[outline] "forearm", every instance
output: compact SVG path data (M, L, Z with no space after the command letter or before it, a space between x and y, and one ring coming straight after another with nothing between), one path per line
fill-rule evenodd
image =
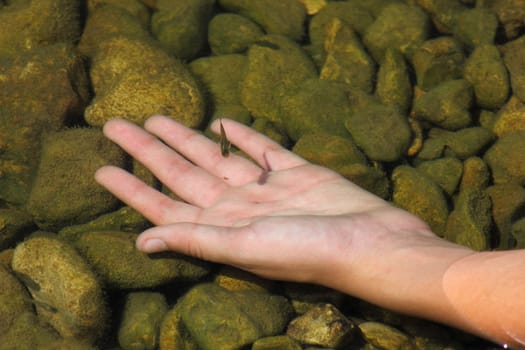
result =
M400 312L440 322L492 340L519 348L516 337L525 338L525 324L522 319L525 314L525 251L476 253L460 246L437 239L423 239L419 242L387 252L376 251L375 260L363 259L362 264L357 266L353 263L341 269L341 275L346 274L347 278L339 277L330 286L384 307Z

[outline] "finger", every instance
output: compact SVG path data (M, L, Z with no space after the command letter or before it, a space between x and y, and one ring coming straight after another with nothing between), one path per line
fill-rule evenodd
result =
M142 163L156 175L158 179L174 192L186 201L201 207L207 207L225 190L229 188L228 184L191 163L165 144L135 124L119 119L115 119L106 123L103 130L107 137L119 145L131 155Z
M162 225L177 222L190 222L195 220L199 215L200 209L193 206L172 199L147 185L134 176L119 168L111 166L106 166L99 169L95 174L96 181L107 189L118 198L144 215L149 220L157 225Z
M236 238L245 228L236 228L217 226L188 223L181 223L172 225L159 226L146 230L138 237L136 242L137 248L147 253L151 253L169 250L184 254L204 260L221 263L230 264L236 263L235 255L239 253L235 246Z
M146 129L160 138L192 162L206 170L219 178L227 180L229 184L236 185L241 185L252 180L261 173L261 169L251 161L234 154L224 157L221 153L220 147L214 142L205 136L165 116L155 116L148 119L145 124Z
M246 153L266 170L278 170L285 169L301 165L307 164L307 161L282 147L282 146L251 128L235 121L227 119L222 119L223 127L228 130L228 136L231 142ZM219 134L220 130L219 120L215 120L211 126L212 131Z

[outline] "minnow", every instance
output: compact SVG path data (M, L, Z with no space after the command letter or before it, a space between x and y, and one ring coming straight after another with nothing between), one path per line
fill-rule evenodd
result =
M224 128L222 122L221 118L220 121L220 131L219 142L222 156L224 157L228 157L230 152L231 144L231 143L228 139Z
M257 182L259 185L263 185L266 183L269 176L269 172L273 171L272 170L267 158L266 153L263 153L263 158L265 163L265 167L263 167L262 171L257 181Z

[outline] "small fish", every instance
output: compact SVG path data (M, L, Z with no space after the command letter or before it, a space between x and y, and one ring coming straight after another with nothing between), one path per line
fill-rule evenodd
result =
M269 174L272 170L267 158L266 153L263 153L263 158L265 163L265 167L263 167L262 171L257 181L257 182L259 185L263 185L267 182L269 175Z
M230 152L231 144L231 143L228 139L224 128L222 122L221 118L220 121L220 131L219 142L222 156L224 157L228 157Z

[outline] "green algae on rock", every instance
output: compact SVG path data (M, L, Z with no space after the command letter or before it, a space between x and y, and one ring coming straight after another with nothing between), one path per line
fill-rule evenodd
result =
M410 145L411 139L411 131L406 116L402 115L399 109L395 106L383 105L379 103L371 103L365 108L359 109L350 114L343 123L355 142L371 160L380 161L393 162L402 158L406 153Z
M122 289L135 288L152 288L176 280L185 282L192 281L197 281L209 273L209 263L170 252L151 254L147 254L140 251L134 246L138 234L105 230L98 231L86 232L75 242L75 246L87 260L93 268L110 287Z
M345 120L351 112L351 106L344 88L344 84L316 78L305 80L297 89L291 89L285 93L282 99L281 108L282 119L287 133L291 139L297 141L303 134L310 133L320 133L322 132L342 137L348 137L349 135L344 123Z
M130 292L127 296L122 318L118 332L118 337L119 345L125 350L154 350L158 348L159 342L159 331L161 322L168 309L168 305L163 294L155 292Z
M507 133L515 131L525 131L525 104L517 98L515 96L511 96L507 103L500 109L499 109L494 118L494 121L492 125L492 131L499 137L500 137Z
M522 36L517 39L507 43L502 48L505 65L510 74L510 81L513 94L523 102L525 102L525 67L523 64L523 58L525 55L525 36Z
M441 187L428 177L421 172L409 166L401 165L395 168L392 175L393 187L393 191L392 198L395 205L417 216L429 224L433 232L440 236L444 236L446 221L449 213L447 201Z
M326 55L325 60L320 70L320 78L326 80L334 81L346 84L354 89L358 89L368 93L372 93L376 72L376 64L367 53L356 34L351 27L337 18L335 18L326 25L325 39L324 46Z
M286 333L290 337L303 344L319 346L326 348L340 348L346 346L351 341L355 334L356 326L348 319L334 306L330 304L321 304L314 307L305 313L292 320L289 324Z
M39 161L41 144L41 135L45 132L55 131L80 119L89 97L88 80L83 61L71 45L58 44L40 48L8 57L0 55L0 134L0 201L4 201L11 206L21 208L26 204Z
M32 312L32 305L29 294L22 283L4 267L0 265L0 291L0 342L1 340L1 336L8 331L19 315L25 312Z
M0 251L7 249L23 239L25 235L29 233L36 228L32 218L27 212L21 210L6 208L0 208Z
M489 9L482 7L476 7L471 9L467 9L458 14L456 20L455 27L453 28L454 36L471 49L483 44L493 44L498 26L498 20L494 12Z
M484 156L484 160L488 163L492 171L494 183L497 184L512 182L525 186L525 131L516 131L514 132L509 132L498 139L487 151Z
M303 82L309 79L317 78L318 74L314 63L302 48L297 44L284 36L272 35L266 35L251 46L247 54L248 64L246 74L241 89L241 101L254 117L264 117L273 122L282 123L281 106L281 99L290 91L301 87ZM276 85L276 81L281 83Z
M406 113L411 106L412 100L412 86L409 73L409 68L401 52L398 49L390 48L385 51L384 61L380 64L377 76L377 81L375 89L375 93L382 104L396 106L401 112Z
M212 15L215 0L157 0L155 5L156 9L151 18L151 30L156 39L160 42L167 52L180 59L191 59L195 57L206 49L207 41L207 31L208 23Z
M231 292L215 284L207 283L195 286L178 301L183 322L189 333L202 350L217 350L236 349L250 344L259 338L278 334L283 331L291 315L292 309L286 298L281 296L258 292L249 291Z
M437 183L445 192L448 196L452 196L457 188L463 173L463 163L455 157L444 157L437 159L422 162L416 166L416 169L420 171Z
M242 53L246 51L257 40L264 35L263 31L256 23L245 17L237 14L229 13L219 13L212 18L208 24L208 42L211 52L215 55Z
M444 82L435 87L415 101L413 109L416 117L422 119L440 127L451 130L456 130L467 127L471 124L472 120L471 114L469 110L473 102L473 93L472 86L465 80L459 79Z
M450 241L467 247L474 250L479 251L487 250L491 248L492 238L490 233L492 224L491 209L491 199L485 191L474 188L467 188L460 192L454 204L454 208L448 217L445 238Z
M358 325L360 331L366 341L376 347L382 349L418 350L408 335L393 327L378 322L366 321Z
M261 338L256 340L252 345L251 350L301 350L303 349L300 343L296 341L290 337L285 335L274 336Z
M72 43L80 37L81 30L80 19L80 0L44 0L34 1L14 0L8 2L6 6L0 6L0 56L11 55L19 55L21 51L28 50L63 42Z
M41 320L31 311L27 311L18 315L14 320L11 327L4 334L0 333L0 349L5 350L36 349L45 349L45 347L60 339L59 334L53 329L47 325L42 324Z
M482 190L486 189L489 184L490 180L490 172L488 166L485 161L479 157L475 156L468 158L464 160L463 165L463 173L461 177L460 187L460 191L464 190L468 188L476 188Z
M163 350L202 350L189 333L182 319L181 310L181 303L176 303L174 307L165 314L161 324L159 338L159 348Z
M256 1L250 0L218 0L219 5L228 11L242 15L250 19L261 26L266 33L280 35L288 37L292 40L297 41L302 40L304 33L304 25L306 18L306 9L303 4L296 0L282 0L278 1L270 0L260 0Z
M87 263L72 246L51 236L42 236L29 239L18 245L15 250L12 262L12 268L17 274L21 274L32 281L30 285L26 284L34 300L39 317L58 331L63 338L71 337L92 342L99 340L106 330L108 317L108 312L103 295L102 287L98 279Z
M47 135L43 142L40 162L37 175L34 181L30 196L28 200L27 209L41 228L50 230L59 229L68 225L85 223L101 214L114 209L117 204L117 199L96 183L93 175L98 168L105 165L112 164L120 167L124 166L124 154L121 149L105 137L99 129L81 128L73 128Z
M479 107L490 109L496 109L502 106L505 102L509 94L510 88L509 76L499 52L496 46L492 45L480 45L473 51L466 61L463 74L465 79L473 86L476 103Z
M426 91L431 89L444 82L461 78L466 57L461 44L455 38L445 36L427 40L420 45L414 52L411 58L412 65L415 71L418 87Z
M401 3L393 3L383 9L372 24L368 26L363 37L363 41L368 50L374 58L376 62L382 62L384 57L385 50L391 47L399 49L403 54L408 55L428 37L430 28L430 22L428 16L420 7L408 5Z

